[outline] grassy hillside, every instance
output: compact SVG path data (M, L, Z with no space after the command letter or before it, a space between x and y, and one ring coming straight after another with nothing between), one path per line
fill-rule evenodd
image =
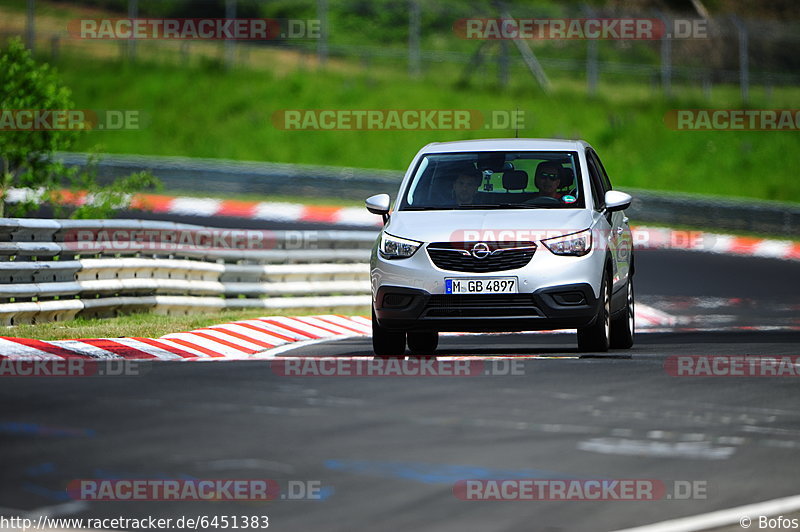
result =
M669 109L709 107L698 91L680 93L670 102L639 85L619 86L595 98L586 97L580 84L562 83L551 96L518 82L513 88L502 92L487 83L478 87L461 87L443 75L412 81L401 75L296 70L280 76L264 70L234 70L226 73L214 65L179 68L154 62L129 65L98 59L91 61L64 58L57 65L67 85L73 89L77 108L110 109L139 109L145 116L145 127L138 131L95 131L85 135L77 149L100 147L106 152L211 157L394 169L404 169L417 149L428 142L492 136L513 136L513 131L314 131L285 131L272 124L272 112L283 109L429 109L526 110L527 122L519 136L584 138L596 146L618 186L753 197L800 202L800 181L794 177L800 162L800 135L796 132L677 132L666 127L662 118ZM800 89L775 89L767 104L761 91L754 91L751 107L792 107ZM713 108L740 107L735 88L715 89Z

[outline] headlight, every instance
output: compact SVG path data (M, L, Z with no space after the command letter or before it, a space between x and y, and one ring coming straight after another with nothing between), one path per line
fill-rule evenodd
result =
M382 257L389 259L398 259L411 257L417 250L420 246L422 242L396 237L382 232L379 249Z
M585 255L591 250L592 242L591 230L587 230L563 236L543 240L542 242L553 254L560 255L581 256Z

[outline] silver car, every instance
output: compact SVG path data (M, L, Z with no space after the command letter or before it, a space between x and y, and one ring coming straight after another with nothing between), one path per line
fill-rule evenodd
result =
M392 211L388 194L379 194L366 199L367 210L384 218L384 226L372 251L371 262L373 349L377 356L403 356L407 345L413 354L432 354L437 347L439 331L484 332L577 329L578 349L583 352L632 347L634 331L633 251L630 227L623 211L631 204L632 196L612 189L607 173L593 148L584 141L540 139L487 139L428 144L415 156L403 180Z

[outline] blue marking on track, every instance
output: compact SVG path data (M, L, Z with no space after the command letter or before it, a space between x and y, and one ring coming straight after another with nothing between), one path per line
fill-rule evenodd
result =
M332 486L321 486L317 492L318 498L314 500L326 500L333 495L335 490Z
M536 469L524 469L506 470L464 465L448 465L408 462L390 462L330 459L324 462L325 467L332 470L371 476L395 478L417 481L428 484L448 483L452 484L460 480L469 479L527 479L531 478L542 479L568 479L577 477L556 472Z
M26 475L33 477L41 476L53 473L56 471L56 465L51 462L46 462L34 466L28 467L25 471Z
M66 490L54 490L29 482L25 482L22 487L25 492L41 496L48 499L60 502L63 502L72 500Z
M51 427L34 423L8 422L0 422L0 433L9 434L64 437L92 437L96 435L95 431L91 429L83 429L56 427Z

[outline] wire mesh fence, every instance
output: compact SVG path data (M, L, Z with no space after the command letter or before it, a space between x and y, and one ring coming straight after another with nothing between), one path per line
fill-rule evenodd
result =
M299 0L295 1L225 0L195 4L141 0L96 0L84 2L95 9L56 14L28 0L26 10L8 12L0 23L0 36L22 35L38 52L56 57L73 52L128 61L157 60L180 64L212 62L230 68L350 68L354 65L363 72L404 71L411 77L438 76L458 79L464 83L490 83L501 87L513 84L543 84L531 67L536 64L548 80L582 85L590 94L604 84L635 83L669 95L679 85L699 86L708 98L717 84L739 84L743 101L749 98L751 84L766 88L800 84L800 55L796 53L800 39L800 23L791 19L774 20L739 17L731 13L709 14L698 1L694 11L668 11L636 8L637 3L622 3L607 7L522 1L500 3L492 0L457 1L385 0ZM282 35L263 41L134 40L84 40L67 31L76 18L201 17L248 18L256 17L313 22L320 30L314 34ZM504 20L585 24L587 20L650 20L664 31L649 38L615 38L613 33L597 39L549 34L528 39L466 38L458 26L466 21Z

